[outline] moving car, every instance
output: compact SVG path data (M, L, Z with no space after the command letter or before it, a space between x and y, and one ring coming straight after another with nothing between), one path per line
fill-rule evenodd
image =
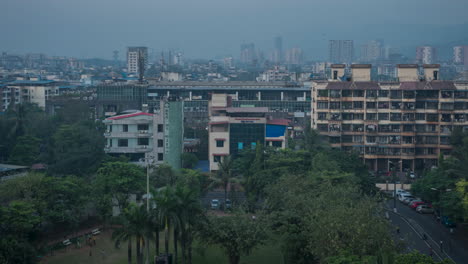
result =
M426 213L430 214L434 213L434 209L429 205L425 204L423 204L419 205L416 209L416 213L417 212L421 214Z
M446 216L443 216L442 219L442 224L446 226L446 227L450 227L451 228L456 227L456 224L450 219Z

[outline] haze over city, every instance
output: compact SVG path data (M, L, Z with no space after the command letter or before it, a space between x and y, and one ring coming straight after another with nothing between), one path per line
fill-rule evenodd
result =
M112 58L111 50L120 50L122 54L127 46L147 46L157 52L170 49L183 50L188 58L210 58L228 56L238 56L240 44L254 42L258 48L266 50L272 49L274 37L282 35L286 49L297 46L303 49L308 59L323 59L327 57L327 40L332 39L352 39L358 44L374 39L385 39L387 45L399 47L404 54L413 53L415 47L421 45L431 45L448 48L439 50L442 57L451 56L449 45L468 42L468 6L465 0L440 1L436 0L403 0L381 1L369 0L335 1L315 0L311 1L249 0L228 1L220 0L177 0L173 1L147 0L126 1L122 0L83 0L79 1L63 0L1 0L0 19L2 40L0 44L0 50L13 53L39 52L57 56L74 56L80 58Z

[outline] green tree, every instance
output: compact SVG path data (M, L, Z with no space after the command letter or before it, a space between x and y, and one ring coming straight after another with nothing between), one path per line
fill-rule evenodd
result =
M53 141L49 158L50 170L53 174L64 175L70 174L77 175L85 175L89 173L93 173L97 170L104 155L104 139L102 135L102 132L96 124L92 122L87 122L83 123L70 125L63 125L58 128L53 137Z
M196 155L192 153L184 153L181 155L182 163L182 167L186 169L192 169L197 165L198 161L198 159Z
M128 206L129 202L130 196L136 194L140 194L143 192L145 184L145 174L142 168L141 168L136 165L123 162L110 162L102 165L97 174L93 184L93 192L98 209L102 218L106 220L111 216L112 208L114 205L119 207L121 211Z
M218 245L224 250L230 264L238 264L242 255L249 255L253 249L262 244L263 244L267 237L263 224L260 219L256 219L244 214L236 214L232 216L225 216L221 217L213 216L209 217L200 232L200 239L206 242L206 243Z
M224 192L224 201L226 201L228 196L227 194L228 188L229 185L234 182L235 177L233 165L234 165L233 160L231 156L225 156L218 164L219 169L214 175L214 180L213 185L216 186L220 186L223 188Z
M0 263L36 263L36 253L37 251L34 246L37 237L38 227L42 220L38 215L33 205L22 201L15 201L6 206L0 207Z

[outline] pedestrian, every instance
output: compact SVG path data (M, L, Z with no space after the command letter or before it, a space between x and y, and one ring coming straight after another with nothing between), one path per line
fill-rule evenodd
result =
M96 240L94 236L93 235L92 240L94 245L96 245Z
M454 233L454 229L452 228L450 228L450 234L453 235Z
M399 234L400 234L400 228L398 227L396 227L396 233Z
M433 250L431 246L430 246L429 251L429 255L432 259L433 257Z
M441 240L439 244L440 244L440 251L443 252L443 241Z
M91 258L92 254L92 250L89 251L89 255Z

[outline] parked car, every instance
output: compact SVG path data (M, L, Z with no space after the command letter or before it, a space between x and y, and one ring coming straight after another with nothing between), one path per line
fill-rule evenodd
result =
M403 197L402 203L407 204L408 204L412 201L417 199L416 197L412 196L408 196L404 198Z
M422 201L413 201L412 203L411 201L410 208L415 209L420 205L426 204Z
M230 199L226 199L225 204L225 209L230 209L232 207L232 203Z
M416 212L421 213L421 214L426 213L430 214L434 213L434 209L429 205L425 204L423 204L419 205L416 209Z
M407 198L413 198L415 197L408 193L401 193L398 195L398 199L401 201L402 201Z
M219 209L220 204L218 199L212 199L210 205L211 205L211 209L216 210L214 209Z

